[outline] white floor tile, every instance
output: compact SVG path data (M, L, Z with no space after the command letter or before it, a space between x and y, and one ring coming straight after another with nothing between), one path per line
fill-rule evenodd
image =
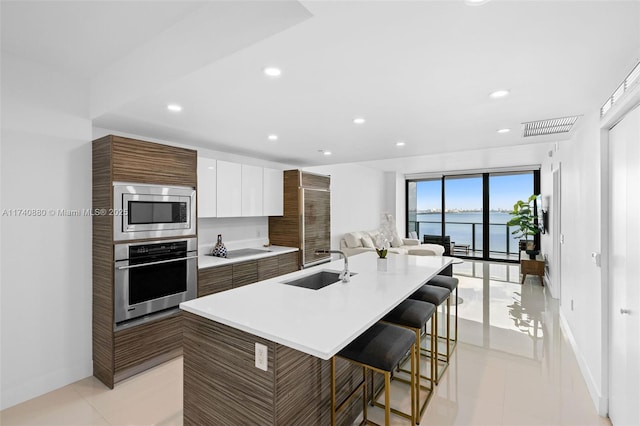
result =
M438 385L421 421L422 425L584 425L604 426L611 424L608 420L597 415L573 353L559 327L557 301L550 299L536 277L528 277L524 285L520 285L517 266L472 262L466 262L453 268L459 279L459 343L452 356L451 363ZM93 376L0 412L0 425L20 425L141 425L182 426L182 359L178 358L118 384L114 390L109 390ZM409 402L407 386L395 382L392 387L392 405L407 409ZM371 407L370 419L380 423L384 421L383 409ZM408 420L392 416L392 425L408 425ZM425 372L428 365L425 361L421 367Z

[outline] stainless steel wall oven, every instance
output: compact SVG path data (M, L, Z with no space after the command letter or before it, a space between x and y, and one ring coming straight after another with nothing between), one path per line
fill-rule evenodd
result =
M197 238L167 240L135 243L116 244L114 248L115 254L115 274L114 315L116 328L134 319L177 308L180 302L196 298L197 274Z

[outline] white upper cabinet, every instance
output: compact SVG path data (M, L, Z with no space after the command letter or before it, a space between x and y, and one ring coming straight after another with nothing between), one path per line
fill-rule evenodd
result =
M241 165L242 173L242 180L241 185L242 201L241 212L242 216L263 216L263 168L261 167L246 165Z
M217 160L217 177L216 181L217 193L217 217L240 217L242 214L242 198L241 194L242 188L242 166L241 164Z
M264 168L263 179L263 216L283 216L283 171L274 169Z
M206 158L202 157L198 157L198 165L197 169L198 179L197 200L198 206L198 217L217 217L217 190L216 186L217 168L217 163L215 159Z

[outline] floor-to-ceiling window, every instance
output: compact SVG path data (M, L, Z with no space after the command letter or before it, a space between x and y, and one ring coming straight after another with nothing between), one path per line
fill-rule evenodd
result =
M525 200L532 194L539 192L539 170L527 170L482 172L470 174L455 174L407 180L407 230L416 232L421 241L428 239L432 241L436 237L449 242L453 255L463 257L498 260L517 260L519 252L518 239L511 234L516 228L505 225L511 217L509 213L517 200Z

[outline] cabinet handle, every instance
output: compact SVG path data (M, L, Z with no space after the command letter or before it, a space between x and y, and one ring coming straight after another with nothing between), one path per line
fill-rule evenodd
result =
M117 269L119 270L123 270L136 268L141 267L154 265L167 263L187 260L194 259L198 257L199 256L188 256L188 257L173 259L159 261L140 264L131 265L125 266L118 266Z
M620 311L620 313L624 315L625 314L631 314L631 310L629 309L625 309L621 308Z

